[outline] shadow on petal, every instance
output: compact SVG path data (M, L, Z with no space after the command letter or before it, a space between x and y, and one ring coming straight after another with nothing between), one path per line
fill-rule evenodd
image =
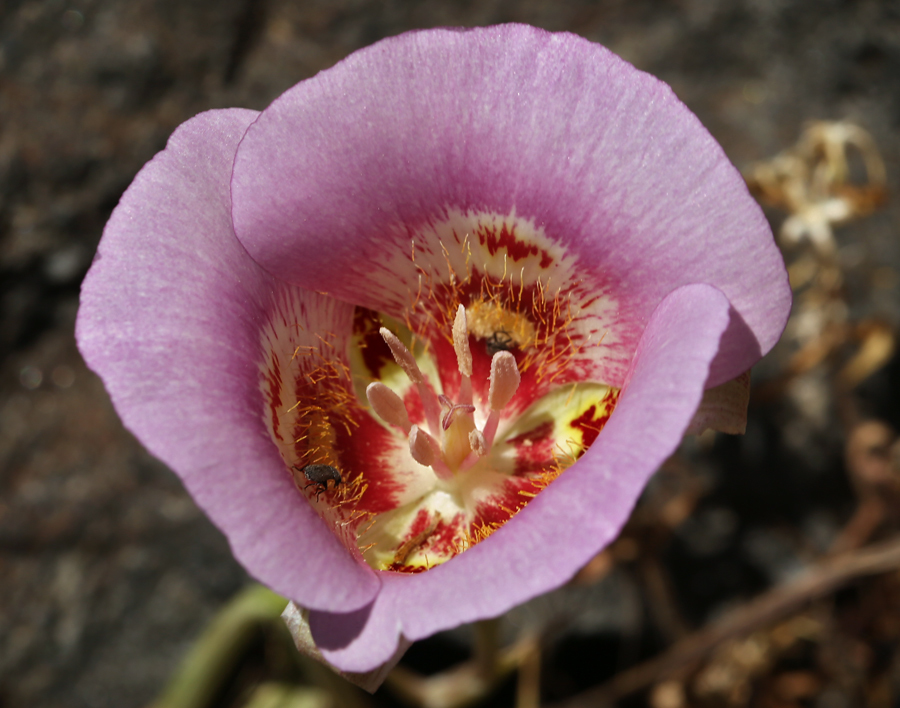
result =
M309 626L317 646L321 649L334 651L347 647L362 633L368 621L374 605L374 601L355 611L348 613L333 613L318 611L310 611Z
M743 317L732 304L729 311L729 323L721 339L718 352L710 367L710 372L705 388L711 388L727 382L741 374L741 370L735 370L736 366L746 361L755 362L762 358L762 353L758 339Z

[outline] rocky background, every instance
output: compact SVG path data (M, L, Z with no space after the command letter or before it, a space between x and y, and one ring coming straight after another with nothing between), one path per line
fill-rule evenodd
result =
M206 624L250 580L231 558L225 539L198 511L173 474L146 453L120 424L99 381L83 364L72 339L80 285L109 214L138 169L162 147L177 124L209 108L236 106L262 109L281 92L371 42L414 28L520 22L587 36L669 83L744 170L792 146L810 120L848 121L869 130L887 168L887 184L852 221L836 230L836 250L828 255L804 242L784 246L798 284L798 314L784 344L759 368L748 435L690 440L660 474L622 539L570 588L512 613L505 631L551 624L531 665L543 667L541 687L524 688L511 678L482 700L491 705L600 699L593 685L633 706L721 705L814 706L896 705L900 694L900 581L889 560L861 570L852 562L896 533L895 479L899 474L895 431L900 427L900 360L892 353L900 315L900 129L900 3L892 0L500 0L438 2L391 0L0 0L0 707L144 707L160 693ZM753 613L752 598L780 587L839 551L838 577L776 614ZM747 624L701 651L627 682L627 671L658 655L673 657L716 620L750 608ZM428 641L410 653L407 665L428 674L467 657L466 631ZM275 672L255 644L213 704L241 706L255 684ZM373 699L376 705L395 705L398 692L387 687ZM775 230L793 209L778 207L768 195Z

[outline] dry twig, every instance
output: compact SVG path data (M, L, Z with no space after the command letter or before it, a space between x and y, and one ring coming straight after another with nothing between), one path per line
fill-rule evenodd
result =
M675 644L667 651L652 659L617 675L608 682L561 703L555 708L583 708L610 705L620 698L643 689L706 656L721 643L782 619L809 601L827 595L849 582L860 577L888 572L900 567L900 537L858 551L828 558L806 571L790 582L775 588L751 601Z

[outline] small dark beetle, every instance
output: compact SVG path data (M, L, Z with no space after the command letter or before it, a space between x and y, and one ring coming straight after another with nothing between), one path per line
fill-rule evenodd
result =
M328 490L328 481L334 481L333 488L341 484L342 480L341 476L338 470L331 466L323 464L311 464L303 467L302 469L294 465L294 469L302 472L308 481L304 488L305 489L315 485L316 491L316 501L321 493Z
M510 333L501 329L493 333L486 339L485 344L487 353L491 356L502 351L508 351L516 345Z

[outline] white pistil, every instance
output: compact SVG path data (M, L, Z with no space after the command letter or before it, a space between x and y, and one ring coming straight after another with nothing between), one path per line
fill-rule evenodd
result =
M451 407L443 417L441 425L443 431L447 430L451 427L454 418L454 414L461 412L471 414L476 410L475 406L470 404L456 404Z
M366 388L366 396L375 413L384 421L402 429L406 434L410 434L411 425L406 408L402 400L392 389L380 382L373 382Z
M488 400L491 410L482 432L484 437L487 451L489 450L496 432L500 417L500 413L516 393L521 380L515 358L511 353L503 351L495 353L492 360Z
M428 385L411 352L391 331L382 326L379 332L390 349L395 361L404 371L410 380L417 385L428 424L432 432L437 435L440 430L440 407L436 396Z
M460 304L456 314L452 330L454 348L461 377L458 399L459 404L467 405L472 403L472 387L471 383L472 369L472 354L469 346L467 321L465 307Z

